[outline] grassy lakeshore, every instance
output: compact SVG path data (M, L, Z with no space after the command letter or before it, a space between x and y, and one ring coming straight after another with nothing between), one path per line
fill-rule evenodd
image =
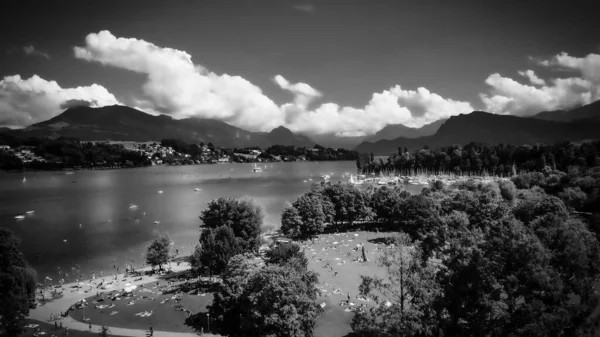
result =
M378 266L377 260L382 244L377 242L393 233L362 232L355 232L324 234L311 241L300 242L309 261L309 269L319 273L319 287L321 294L318 301L325 304L324 311L317 323L315 335L319 337L334 336L345 336L351 332L350 324L354 313L347 307L339 304L347 299L349 293L352 302L358 305L369 303L356 298L361 280L359 275L372 275L385 276L385 270ZM156 331L188 333L198 332L202 328L207 331L207 306L212 303L212 295L209 288L205 287L190 294L188 289L175 297L182 299L177 304L174 298L176 290L162 294L160 290L165 290L168 281L172 281L173 289L185 284L185 280L168 279L164 276L158 277L146 277L132 293L132 297L123 297L114 301L102 294L96 299L95 290L82 294L69 304L85 297L89 305L85 310L86 321L84 321L84 311L80 309L71 312L70 317L82 324L105 325L112 327L143 330L148 328L151 323ZM365 263L358 261L363 251L356 245L364 245L369 261ZM126 282L131 282L133 278L127 278L111 289L122 289ZM191 318L184 312L175 309L176 304L191 311ZM145 317L136 314L151 311L152 315ZM182 264L177 271L183 271L188 267ZM96 305L111 306L113 302L114 307L103 307L95 308ZM103 290L104 294L108 294L111 290ZM94 304L100 297L105 299Z

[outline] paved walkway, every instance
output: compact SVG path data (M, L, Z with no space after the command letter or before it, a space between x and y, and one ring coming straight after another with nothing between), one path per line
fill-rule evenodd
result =
M158 281L159 275L145 276L139 282L132 279L140 277L127 277L123 274L119 274L116 281L112 284L112 288L108 289L100 289L95 287L102 279L107 280L114 280L114 276L106 276L102 278L91 281L85 282L83 289L89 289L90 283L93 290L86 293L84 290L71 287L77 285L76 282L63 285L63 297L51 301L37 307L29 312L28 318L39 321L54 323L50 321L51 314L59 314L65 312L75 303L87 297L93 296L96 291L103 293L124 288L125 284L128 283L139 285ZM123 336L147 336L148 330L131 329L115 327L108 327L112 335ZM70 315L59 320L65 328L82 331L89 331L89 324L74 320ZM190 333L159 331L154 330L153 337L184 337L197 336L200 334ZM189 263L182 263L178 267L174 262L166 266L175 272L183 271L189 268ZM92 332L100 332L101 326L92 324ZM204 336L218 336L206 333L205 332ZM138 270L141 271L148 270L149 268Z

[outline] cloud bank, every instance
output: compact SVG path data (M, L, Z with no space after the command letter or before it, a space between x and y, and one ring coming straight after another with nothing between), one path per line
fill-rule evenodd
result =
M590 103L600 99L600 54L590 54L582 58L570 56L566 53L561 53L547 60L537 60L536 63L551 72L555 70L567 70L571 72L572 77L558 77L545 80L538 77L533 70L522 71L518 73L527 78L531 84L523 84L511 78L504 77L497 73L490 75L485 82L490 87L490 91L480 95L487 111L500 114L510 114L522 116L530 116L542 111L566 109Z
M155 111L170 114L177 118L193 117L215 118L249 130L268 131L282 124L294 131L312 134L337 133L344 135L357 135L374 133L387 124L404 123L411 126L420 126L433 121L473 110L469 103L446 99L423 88L416 91L404 90L399 86L374 94L370 102L363 108L343 107L333 103L324 103L311 110L307 105L323 95L318 90L305 83L292 83L279 74L272 79L281 89L291 92L294 96L293 101L279 106L263 93L259 87L241 77L215 73L198 64L194 64L190 55L184 51L159 46L140 39L117 37L107 30L87 35L84 46L74 47L74 57L147 75L147 79L143 86L145 95L143 107L148 111Z
M322 102L325 94L307 83L293 82L278 74L272 78L274 86L291 94L290 102L278 104L264 94L258 86L239 76L216 73L192 61L192 56L185 51L159 46L141 39L117 37L107 30L87 35L84 45L73 47L74 56L81 60L130 71L144 75L143 97L133 97L133 106L151 114L169 114L176 118L197 117L217 119L251 131L268 131L283 124L293 131L311 135L336 134L340 136L361 136L373 134L389 124L401 124L411 127L419 127L437 120L475 111L472 103L443 97L423 87L413 90L397 85L372 95L370 100L362 107L350 107L331 102ZM534 60L535 66L542 69L543 78L531 69L519 71L520 79L513 79L494 72L484 80L489 89L479 94L481 101L474 104L492 113L528 116L541 111L567 108L590 103L600 98L600 54L590 54L581 58L562 53L548 59ZM0 83L0 111L5 111L0 118L0 125L23 126L51 118L67 107L86 105L95 106L118 104L116 98L104 87L97 85L73 88L61 88L55 81L47 81L37 76L25 80L17 75L5 77ZM31 53L37 52L32 46Z
M267 131L282 124L283 118L277 105L262 93L261 89L243 78L226 74L219 75L193 63L189 54L184 51L168 48L162 48L143 40L132 38L117 38L107 30L87 35L85 47L74 47L75 58L86 60L147 75L143 88L147 101L154 111L170 114L177 118L196 116L219 119L237 126L242 126L252 130Z
M5 76L0 82L0 125L15 127L20 127L40 122L54 117L63 111L65 104L76 102L95 107L118 104L117 99L102 86L95 84L73 88L61 88L56 81L48 81L36 75L24 80L18 75Z

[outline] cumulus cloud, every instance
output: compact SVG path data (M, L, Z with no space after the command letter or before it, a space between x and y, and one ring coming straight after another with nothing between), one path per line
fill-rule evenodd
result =
M49 119L61 113L65 106L77 102L85 104L93 107L106 105L119 104L116 98L102 86L95 84L73 88L62 88L56 81L48 81L36 75L24 80L19 74L12 76L5 76L0 82L0 125L15 127L22 127Z
M253 130L267 131L283 123L283 117L278 106L270 99L262 93L261 89L243 78L226 74L219 75L193 63L189 54L184 51L170 48L162 48L141 39L116 37L107 30L87 35L85 46L73 48L77 58L123 69L147 75L147 79L143 86L147 101L151 102L155 111L170 114L177 118L196 116L219 119L238 126Z
M342 135L360 135L374 133L388 124L402 124L418 127L438 119L469 112L473 110L469 103L450 100L422 88L415 91L405 90L398 86L374 94L370 102L362 108L344 107L334 103L325 103L309 110L309 103L322 96L321 92L306 83L292 83L281 75L277 75L272 79L278 87L293 94L293 101L279 106L261 92L260 88L241 77L214 73L202 66L193 63L190 55L184 51L161 47L141 39L116 37L107 30L87 35L84 46L74 48L74 53L77 58L147 75L143 88L146 97L137 101L136 106L150 113L166 113L178 118L193 116L218 119L249 130L269 131L275 127L283 125L297 132L312 134L338 133Z
M289 114L292 110L294 118L286 118L287 125L291 130L313 134L322 134L335 133L339 136L362 136L372 134L380 130L388 124L402 124L412 127L419 127L437 120L473 111L471 105L467 102L462 102L444 98L424 88L420 88L415 91L402 89L399 85L375 94L364 108L342 107L334 103L325 103L313 110L308 110L293 104L285 105L281 108Z
M525 71L519 71L519 74L524 77L528 79L532 84L537 85L544 85L546 84L545 80L542 79L537 76L533 70L527 70Z
M274 81L281 89L286 90L294 94L294 104L299 107L305 108L314 99L322 96L322 94L318 91L309 85L305 83L298 83L292 84L281 75L277 75L274 77Z
M600 99L600 54L590 54L582 58L574 57L565 53L561 53L548 60L536 60L537 64L553 70L558 69L567 69L575 72L577 76L552 78L545 81L537 77L533 71L519 72L522 76L526 76L533 85L523 84L511 78L504 77L497 73L491 75L486 79L485 83L490 86L490 92L479 94L488 111L501 114L510 114L524 116L529 116L539 112L547 110L566 109L590 103Z

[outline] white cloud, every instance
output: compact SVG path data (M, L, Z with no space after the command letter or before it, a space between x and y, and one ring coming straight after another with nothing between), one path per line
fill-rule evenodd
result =
M75 57L82 59L120 68L147 75L147 80L142 87L148 101L154 105L154 110L173 115L177 118L195 116L219 119L245 129L267 131L283 123L283 116L278 106L270 99L262 93L261 89L241 77L224 74L218 75L201 66L193 64L191 56L186 52L170 48L162 48L143 40L132 38L117 38L107 30L87 35L85 47L74 47Z
M282 108L286 113L287 127L294 131L305 132L312 134L322 134L335 133L339 136L362 136L375 133L388 124L402 124L413 127L419 127L439 119L448 118L452 116L473 111L473 109L469 103L450 100L433 93L424 88L420 88L415 91L402 89L399 85L379 93L375 93L370 101L364 108L342 107L334 103L325 103L313 110L307 110L293 104L285 104ZM291 113L294 118L289 118Z
M600 54L594 54L592 53L582 58L575 57L571 56L564 52L555 56L550 60L542 61L541 65L550 66L555 66L575 70L580 72L582 77L583 78L597 84L600 82Z
M108 105L119 104L116 98L102 86L95 84L73 88L62 88L56 81L48 81L36 75L24 80L18 75L13 76L5 76L0 82L0 125L6 125L14 127L21 127L47 120L57 115L63 111L64 104L75 102L86 102L93 107Z
M545 81L537 77L533 71L518 72L523 76L527 77L534 86L523 84L508 77L504 77L497 73L490 75L484 82L490 86L490 92L479 94L488 111L501 114L510 114L524 116L529 116L541 111L573 108L571 107L587 104L600 99L600 55L590 54L583 58L572 57L565 53L561 53L548 60L536 60L536 63L545 67L568 69L575 71L578 76L563 78L555 78Z
M276 75L274 78L274 82L282 89L289 91L294 94L294 104L299 107L305 108L314 99L322 96L322 94L318 91L306 83L302 83L290 84L284 77L280 75Z
M50 57L48 53L38 50L32 45L28 45L23 47L23 52L28 55L36 55L41 56L47 59L50 59Z
M363 108L341 107L334 103L325 103L311 110L307 109L309 103L323 94L306 83L291 83L279 74L272 79L280 88L294 94L293 102L278 106L256 86L239 76L221 75L212 72L202 66L193 63L190 55L184 51L160 47L141 39L116 37L107 31L87 35L85 46L73 48L77 58L148 75L143 88L146 97L139 106L145 111L167 113L177 118L194 116L219 119L236 126L251 130L268 131L282 124L294 131L316 134L331 133L355 134L374 133L388 124L402 123L411 126L419 126L433 121L473 110L469 103L447 100L420 87L417 91L403 90L398 86L374 95L371 101Z
M542 79L537 76L533 70L528 70L524 71L519 71L518 73L522 76L528 79L529 79L530 82L535 85L544 85L546 84L545 80Z

